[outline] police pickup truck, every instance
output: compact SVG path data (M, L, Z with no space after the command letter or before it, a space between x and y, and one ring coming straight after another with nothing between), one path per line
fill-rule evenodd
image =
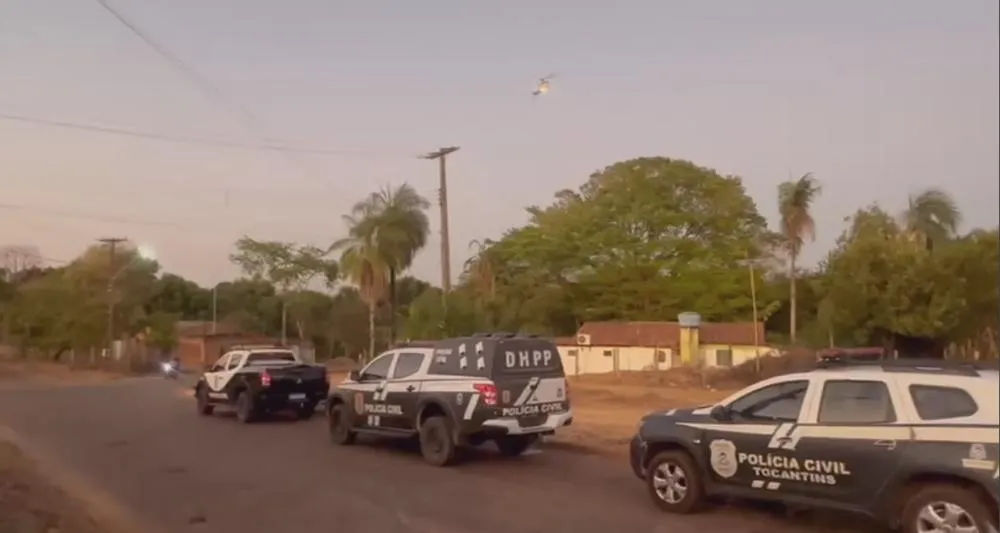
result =
M763 380L713 405L651 413L642 419L630 448L631 468L644 481L655 504L667 512L686 513L699 509L709 497L728 496L750 499L775 500L794 505L831 508L867 514L907 533L995 533L998 521L998 441L1000 437L998 373L994 367L936 361L889 360L865 362L828 361L812 371Z
M294 351L280 346L243 346L234 348L224 354L201 376L194 389L198 414L210 416L218 405L235 408L237 419L244 423L254 422L264 415L281 410L293 410L301 420L310 418L316 410L317 404L325 398L329 389L326 369L321 366L305 364L298 357Z
M519 456L540 437L572 423L568 386L557 348L552 342L541 338L494 333L401 346L380 355L360 371L351 372L347 380L332 387L327 406L329 432L333 442L342 445L352 444L358 434L384 437L418 438L423 459L436 467L454 464L458 448L494 441L503 455Z

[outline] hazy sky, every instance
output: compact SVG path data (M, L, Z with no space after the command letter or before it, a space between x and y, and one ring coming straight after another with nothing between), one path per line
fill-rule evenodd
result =
M0 121L0 203L30 206L20 211L0 208L0 244L37 244L48 258L71 258L99 236L125 236L155 247L165 268L205 283L235 275L226 255L239 235L327 244L342 235L341 214L356 200L379 186L407 181L436 200L437 164L413 157L442 145L462 145L449 164L454 272L460 270L470 239L494 236L526 219L523 206L547 202L558 189L580 186L591 172L624 158L660 155L682 158L743 177L762 214L775 220L777 182L812 170L825 187L815 212L820 235L806 253L812 261L832 245L849 213L875 200L894 211L903 209L907 195L935 185L953 192L970 225L996 225L998 220L998 9L996 0L897 0L537 1L533 2L273 0L107 0L208 80L232 103L208 96L91 0L0 0L0 113L248 143L271 137L301 147L357 151L338 155L302 155L180 144ZM415 275L439 281L437 209L431 213L435 234L414 268ZM556 71L553 92L538 100L529 96L536 78ZM101 212L115 221L94 220Z

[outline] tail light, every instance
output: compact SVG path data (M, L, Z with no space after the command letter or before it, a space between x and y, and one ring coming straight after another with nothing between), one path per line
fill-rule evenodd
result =
M476 391L482 395L483 400L486 405L491 406L497 405L497 399L498 391L495 385L490 383L491 384L474 384L473 386Z
M272 382L272 378L268 372L264 371L261 375L260 379L262 387L270 387Z

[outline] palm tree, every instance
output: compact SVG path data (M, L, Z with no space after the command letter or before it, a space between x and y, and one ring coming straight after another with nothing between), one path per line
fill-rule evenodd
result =
M923 242L925 247L929 250L955 236L962 221L961 213L952 197L942 190L931 188L915 196L911 195L908 200L908 206L902 216L902 225L909 236Z
M340 269L343 276L358 286L361 297L368 307L369 346L367 357L372 358L375 353L375 315L378 304L385 296L388 268L378 247L379 231L373 230L350 236L336 242L330 247L330 251L341 250ZM356 219L351 216L345 216L344 220L352 230L366 224L364 219Z
M396 281L398 276L411 266L416 255L426 244L429 232L429 220L426 213L431 204L407 183L396 188L384 187L356 205L352 208L352 222L350 233L354 238L368 238L373 242L378 251L381 263L385 265L387 272L390 309L390 340L395 341L397 300Z
M790 291L790 339L794 343L796 339L797 296L796 291L796 263L807 238L811 241L815 240L815 222L811 215L811 206L821 192L821 187L811 173L806 173L798 179L781 183L778 189L781 232L784 238L784 245L788 254L788 260Z

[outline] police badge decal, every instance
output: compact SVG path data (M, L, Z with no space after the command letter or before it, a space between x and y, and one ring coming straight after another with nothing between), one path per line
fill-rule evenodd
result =
M710 444L710 463L713 470L720 476L724 478L732 478L738 471L737 452L735 445L732 441L726 440L713 440Z

